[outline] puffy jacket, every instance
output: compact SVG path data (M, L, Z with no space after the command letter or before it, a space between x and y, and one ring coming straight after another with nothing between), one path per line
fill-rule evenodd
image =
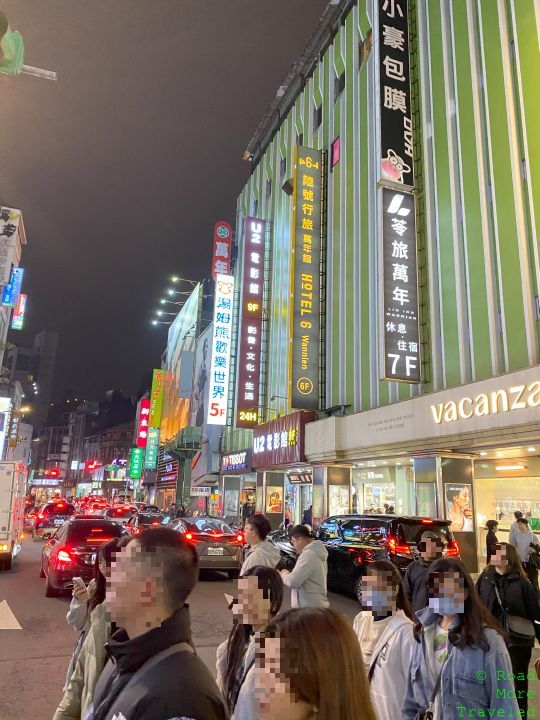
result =
M247 571L256 566L263 566L271 568L275 568L280 560L280 554L276 547L269 542L264 540L248 550L241 569L240 574L241 576L245 575Z
M301 552L294 568L290 573L282 575L284 585L291 589L291 604L293 608L300 607L320 607L325 608L329 607L327 595L327 561L328 553L323 543L319 540L312 540Z
M510 658L503 639L496 631L490 628L485 628L484 632L489 648L486 652L477 646L468 646L463 649L450 645L448 661L443 665L440 689L440 720L454 720L460 717L499 717L499 710L504 717L520 718L517 701L511 696L514 691L514 682L510 679L512 671ZM440 618L431 608L426 607L416 615L422 625L420 642L414 641L406 694L400 717L404 720L413 720L417 713L425 711L428 707L433 691L435 682L425 655L427 642L433 642L433 628Z
M256 686L255 684L256 680L255 665L258 633L252 635L245 651L242 672L242 683L239 691L235 708L231 720L252 720L258 716L259 708L255 694ZM224 641L217 649L216 658L217 681L219 689L223 692L227 657L228 641Z
M110 633L110 626L107 619L104 605L100 604L90 613L89 626L76 661L74 669L65 689L63 697L54 716L53 720L78 720L83 717L91 701L97 681L105 663L106 657L105 645Z
M428 570L429 564L424 563L421 559L415 559L406 569L403 581L405 592L410 601L415 614L424 608L428 605Z

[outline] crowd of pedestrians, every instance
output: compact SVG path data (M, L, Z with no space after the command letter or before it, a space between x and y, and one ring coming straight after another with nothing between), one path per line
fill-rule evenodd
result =
M444 543L435 532L424 532L418 542L418 558L407 567L404 577L394 564L380 560L368 565L361 584L362 608L352 624L327 606L327 550L303 524L288 530L298 558L293 571L279 570L280 554L266 538L271 526L263 515L254 515L246 520L245 537L249 545L231 606L232 626L228 639L217 648L215 679L197 654L192 639L188 598L199 576L196 547L180 534L162 527L148 529L132 539L105 544L96 558L95 579L88 587L75 586L67 620L81 634L70 663L63 697L53 720L245 720L395 720L450 720L466 717L527 717L529 695L527 677L540 612L539 595L523 568L523 554L512 544L490 539L489 563L475 584L460 559L443 557ZM284 609L284 598L289 590L292 609ZM520 537L526 531L516 527L514 540Z

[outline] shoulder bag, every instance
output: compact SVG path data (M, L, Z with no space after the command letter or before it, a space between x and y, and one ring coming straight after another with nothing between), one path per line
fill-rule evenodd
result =
M502 614L502 622L503 626L508 633L510 640L513 638L518 641L530 641L535 639L535 630L534 623L530 620L520 616L508 614L502 602L498 588L494 581L493 585Z
M433 707L435 700L439 692L442 679L442 674L445 666L451 655L454 646L451 646L445 659L442 665L433 689L430 701L428 707L424 711L420 711L416 713L414 720L433 720L434 716Z

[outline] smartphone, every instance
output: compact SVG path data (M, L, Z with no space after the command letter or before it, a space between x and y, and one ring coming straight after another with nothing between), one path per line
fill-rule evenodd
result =
M73 580L74 586L76 585L80 587L81 588L86 589L86 585L84 581L81 577L74 577Z

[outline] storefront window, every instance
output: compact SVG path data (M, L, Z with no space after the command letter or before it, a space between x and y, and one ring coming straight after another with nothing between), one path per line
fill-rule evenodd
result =
M349 513L349 486L329 485L328 488L328 502L329 516L338 515L345 515Z

